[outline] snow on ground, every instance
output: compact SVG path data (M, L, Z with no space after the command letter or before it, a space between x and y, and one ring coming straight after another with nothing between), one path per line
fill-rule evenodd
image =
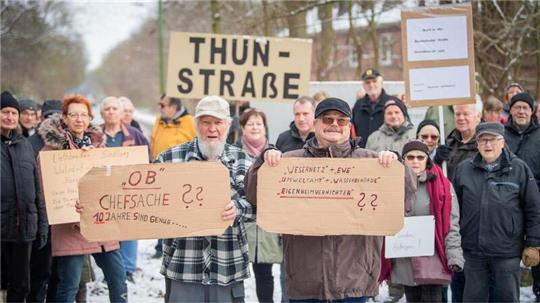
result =
M141 270L136 272L134 276L136 283L128 282L129 296L129 302L138 303L163 303L163 298L165 290L164 281L164 277L159 272L161 259L152 259L151 257L154 253L154 247L157 240L140 240L138 248L138 266ZM102 303L109 302L107 287L103 279L103 275L100 269L93 263L97 280L87 285L89 294L88 303ZM280 273L280 269L279 265L273 265L274 281L274 302L279 303L281 300L281 287L279 279ZM246 296L245 302L257 302L254 279L252 277L245 281ZM521 302L534 302L534 298L531 287L521 287ZM384 284L380 286L379 295L375 298L374 302L383 302L389 299L387 286ZM406 302L404 297L398 302Z

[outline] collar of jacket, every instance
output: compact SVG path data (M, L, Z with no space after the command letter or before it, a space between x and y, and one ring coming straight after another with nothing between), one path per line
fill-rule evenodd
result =
M379 110L383 110L384 108L384 102L380 102L385 99L386 93L384 89L385 88L383 88L379 97L377 100L374 110L374 112ZM366 95L362 98L361 107L362 110L371 110L371 103L372 103L369 97L366 92Z
M72 136L66 132L66 126L64 123L61 114L57 113L52 115L43 121L37 131L39 135L43 140L46 145L54 149L59 150L65 149L66 146L74 147L75 145L72 141ZM95 147L104 147L104 142L106 142L105 136L100 127L90 123L88 127L85 131L91 139L92 145Z
M1 141L6 144L9 145L11 145L19 143L24 139L23 135L19 133L15 130L13 130L10 132L10 136L9 138L2 135L1 137Z
M520 130L514 124L511 116L509 116L508 121L506 125L506 130L508 130L517 134L521 134L524 135L532 132L539 128L537 119L536 118L533 113L529 126L524 131L520 132Z
M201 152L198 145L199 140L197 136L196 138L187 144L190 144L189 151L186 155L185 160L190 161L194 160L197 161L209 161ZM230 148L237 148L239 147L234 147L226 142L222 153L217 157L217 161L221 162L224 166L225 165L229 170L236 161L235 157Z
M472 150L476 149L476 139L474 135L467 143L463 143L461 134L456 128L448 135L447 140L447 145L451 146L457 142L457 143L461 144L460 148L465 148L468 150Z
M398 130L393 129L395 128L390 127L385 124L381 125L380 129L382 133L388 136L393 136L395 135L400 136L402 135L409 130L414 128L414 126L410 122L406 120L399 128Z
M511 169L511 161L515 156L505 147L504 147L502 152L497 161L500 161L500 165L493 170L492 173L499 172L503 174L507 172ZM476 156L475 156L470 160L473 166L484 171L487 171L481 155L479 151Z
M326 147L319 147L318 141L317 141L316 137L312 137L311 139L307 140L304 149L306 153L312 157L320 157L341 158L345 158L350 157L351 153L354 151L355 143L353 140L349 140L342 144L337 145L333 145Z
M179 121L183 116L187 115L187 110L186 110L183 105L180 110L176 112L174 116L171 118L165 118L161 117L160 120L162 122L166 124L170 123L174 124L178 124L181 122Z
M290 124L290 132L292 137L302 141L304 141L301 136L300 137L299 131L294 122L293 120ZM311 131L306 138L305 142L306 141L310 139L314 136L314 132L312 131Z

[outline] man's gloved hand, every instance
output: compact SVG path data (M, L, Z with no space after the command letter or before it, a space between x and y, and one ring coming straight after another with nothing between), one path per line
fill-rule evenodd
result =
M47 244L48 234L46 230L44 233L38 233L35 240L34 241L34 247L38 249L36 250L40 250Z
M528 267L533 267L539 264L540 262L540 255L539 248L537 247L526 247L523 251L522 257L522 261L525 266Z
M441 164L445 161L448 161L450 156L450 148L446 145L439 145L436 150L436 153L434 159L435 162L440 165Z

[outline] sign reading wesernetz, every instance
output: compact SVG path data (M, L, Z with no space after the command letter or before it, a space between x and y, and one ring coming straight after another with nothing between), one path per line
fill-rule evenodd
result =
M308 94L310 75L311 53L311 40L286 38L275 38L233 35L224 35L197 33L185 33L171 32L170 39L167 84L167 94L171 96L199 99L207 95L218 95L230 100L279 101L296 100L299 96Z

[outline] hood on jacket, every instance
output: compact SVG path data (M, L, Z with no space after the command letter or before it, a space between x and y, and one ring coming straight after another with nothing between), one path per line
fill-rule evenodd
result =
M56 150L64 149L72 143L72 137L66 129L67 127L63 121L61 114L57 113L52 115L48 118L42 121L37 131L39 135L43 140L46 146L48 146ZM92 141L92 145L96 147L101 147L105 141L105 136L100 127L90 123L85 133L89 135Z

